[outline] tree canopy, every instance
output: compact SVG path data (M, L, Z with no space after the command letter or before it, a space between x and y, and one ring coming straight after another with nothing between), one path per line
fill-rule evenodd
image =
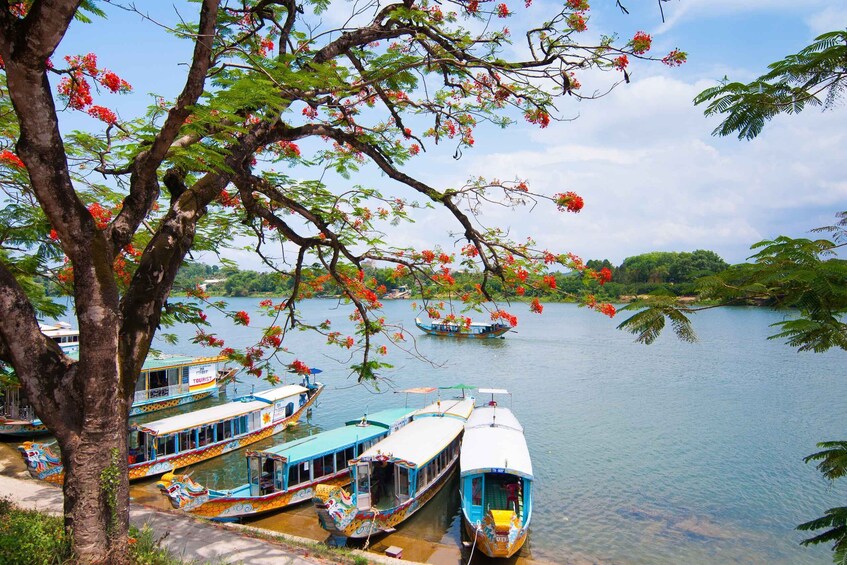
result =
M480 211L488 205L515 206L549 204L564 212L579 213L584 199L566 187L553 195L532 190L525 181L471 178L461 186L438 187L403 170L414 159L423 159L427 149L444 143L458 155L474 146L474 132L481 128L503 128L521 119L544 129L558 120L557 104L594 98L629 79L630 60L656 59L675 67L686 59L680 50L652 57L650 35L582 41L590 13L586 0L569 0L520 29L506 27L515 11L530 7L460 0L446 4L409 0L347 4L316 0L199 1L178 6L179 20L158 23L134 6L84 0L51 0L0 4L0 142L0 168L5 212L0 218L0 358L14 368L23 390L60 444L65 472L65 519L81 561L125 561L128 515L126 420L136 380L157 328L178 320L198 325L197 342L226 350L223 338L204 326L204 292L194 290L198 304L168 301L177 272L190 251L222 252L251 238L250 248L272 269L291 282L286 299L266 304L275 321L261 342L245 352L229 352L250 373L278 379L268 359L295 325L326 333L330 346L351 347L322 321L301 320L295 304L329 280L338 286L357 326L355 374L361 379L377 378L387 342L403 340L380 319L376 282L363 275L366 261L389 262L400 276L410 273L418 284L454 285L453 265L473 265L483 276L478 286L460 297L463 305L499 317L510 315L490 300L493 281L520 288L531 273L548 286L542 272L554 263L578 270L584 277L606 280L606 273L588 268L576 256L509 239L507 228L484 224ZM130 44L123 47L149 69L148 83L131 85L103 62L109 54L88 52L52 58L71 24L82 25L118 9L136 11L151 35L169 32L192 47L177 97L155 96L144 114L123 117L108 107L109 96L139 89L156 91L156 62ZM79 360L69 358L38 330L38 317L51 315L56 309L30 282L35 276L47 276L72 296L80 334ZM410 220L424 206L443 210L455 221L458 254L436 248L418 249L386 238L385 226ZM60 115L82 111L98 121L100 128L64 133ZM374 167L385 177L379 188L352 182L363 167ZM611 305L588 299L587 306L612 315ZM243 312L232 312L232 323L250 324Z

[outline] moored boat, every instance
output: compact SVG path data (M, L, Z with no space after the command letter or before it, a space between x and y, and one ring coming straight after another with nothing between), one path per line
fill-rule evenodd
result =
M236 450L278 433L298 420L315 401L325 386L305 379L303 385L284 385L240 398L228 403L159 420L130 426L128 450L128 472L130 480L156 476ZM19 449L25 457L30 474L35 478L59 484L63 482L64 470L51 446L43 443L25 442Z
M371 447L351 463L351 492L334 485L318 485L315 490L314 502L321 526L337 538L366 538L379 533L389 531L416 512L443 487L455 466L464 425L474 406L474 399L468 398L437 402L412 414L412 422Z
M145 360L136 385L136 390L130 412L131 417L194 402L208 398L217 391L218 379L236 371L223 368L227 358L218 356L212 357L195 357L180 355L151 355ZM47 429L37 416L17 385L7 385L0 390L0 434L14 436L31 436L48 433ZM67 354L74 359L78 355L78 351L72 351Z
M475 408L465 425L460 457L460 494L464 529L476 547L490 557L511 557L521 549L527 539L532 511L532 492L533 474L531 460L522 427L512 412L492 401L489 405ZM481 393L496 393L505 391L480 389Z
M462 321L462 319L450 320L434 320L428 323L422 321L416 317L415 322L416 326L428 335L466 339L487 339L500 337L511 329L510 325L499 322L486 323Z
M168 497L175 508L214 520L229 521L277 510L312 499L317 484L343 486L350 483L349 462L363 453L371 446L408 423L412 413L408 408L386 410L366 415L361 419L348 422L345 426L294 440L260 451L246 451L247 483L229 490L211 490L200 485L188 475L164 474L159 484L162 491Z
M40 329L43 334L52 339L61 347L63 351L67 353L79 350L79 331L75 329L67 322L57 322L53 324L39 324Z

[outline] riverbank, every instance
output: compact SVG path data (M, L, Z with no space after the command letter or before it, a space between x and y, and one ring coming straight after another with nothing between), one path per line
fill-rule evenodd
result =
M132 501L130 512L132 524L141 529L146 525L153 531L156 539L175 556L189 562L222 564L227 563L241 563L253 565L314 565L368 563L413 564L414 562L394 559L358 550L330 550L312 540L236 524L221 524L199 519L182 512L166 511ZM20 457L13 446L0 443L0 498L9 499L19 507L53 515L61 515L63 506L62 492L60 488L30 478Z

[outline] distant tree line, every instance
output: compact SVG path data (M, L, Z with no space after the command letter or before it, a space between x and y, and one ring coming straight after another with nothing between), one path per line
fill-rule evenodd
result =
M696 280L720 273L731 267L717 253L707 250L697 250L692 252L650 252L626 258L618 267L607 259L586 261L585 265L597 271L606 268L612 273L611 281L602 286L595 281L586 281L577 271L554 273L555 286L530 279L524 287L524 297L537 297L548 301L572 299L588 292L603 300L619 300L638 295L684 296L697 294ZM203 285L210 294L237 297L264 295L283 295L291 290L292 278L284 273L243 270L234 265L212 266L199 263L187 263L179 270L174 287L177 292ZM376 282L375 286L383 293L402 286L408 286L415 298L451 295L457 297L474 290L479 281L479 274L472 271L456 271L451 274L455 282L447 288L435 284L422 288L414 286L414 280L410 275L398 276L394 269L365 267L365 277ZM312 283L308 286L311 296L338 296L342 290L332 281L323 279L316 268L313 273L307 268L303 274L305 281ZM520 298L513 291L506 295L499 281L489 281L494 296L512 299Z

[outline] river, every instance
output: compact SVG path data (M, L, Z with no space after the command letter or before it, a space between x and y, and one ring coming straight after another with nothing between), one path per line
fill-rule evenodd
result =
M285 341L292 353L280 355L284 363L296 358L324 371L318 377L328 386L308 420L270 443L338 426L368 410L404 405L407 396L393 391L413 386L446 386L460 383L508 389L513 397L506 401L524 426L536 477L531 534L518 562L662 564L695 563L827 563L830 559L829 547L801 548L795 526L845 502L845 487L827 483L812 465L801 461L821 440L846 439L847 392L842 352L798 353L780 342L766 340L783 314L756 308L714 309L695 314L696 344L681 343L669 332L650 347L634 343L631 335L614 329L626 313L613 320L571 304L546 304L542 315L530 313L524 303L511 306L520 324L503 339L474 342L422 336L415 327L411 300L385 301L384 316L410 330L408 344L426 360L390 347L386 360L394 365L377 391L357 384L347 368L350 351L324 346L325 338L296 330ZM455 479L439 497L390 536L375 541L376 551L389 544L404 547L404 557L439 563L464 563L468 552L461 546L459 505ZM262 323L255 298L228 299L232 308L251 313L251 328L237 326L210 311L211 329L233 346L250 344ZM193 477L211 487L226 488L245 482L246 469L240 452L196 466ZM312 509L307 505L256 521L253 525L324 539ZM313 321L332 320L334 330L350 332L349 308L330 300L308 300L299 307ZM179 345L153 344L163 351L202 354L210 352L189 342L194 330L178 329ZM155 487L151 483L132 488L135 498L156 499ZM244 377L228 395L266 386ZM421 399L408 399L410 407L421 405Z

